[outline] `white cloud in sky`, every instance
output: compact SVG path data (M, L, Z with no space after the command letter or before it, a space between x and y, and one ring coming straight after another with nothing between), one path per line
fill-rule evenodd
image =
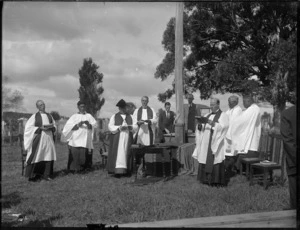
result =
M140 107L140 99L144 94L150 97L150 105L157 110L164 105L156 99L158 94L171 87L172 78L162 82L154 77L157 65L161 62L165 54L162 44L163 33L170 18L175 16L176 2L4 2L2 13L2 74L9 77L10 81L7 86L21 91L24 96L24 106L28 112L32 113L36 111L35 104L36 100L41 99L45 101L48 111L58 111L61 115L70 116L77 111L76 104L78 100L79 77L78 72L83 63L83 59L91 57L99 67L98 71L104 74L103 82L105 103L100 112L101 117L109 117L118 110L115 105L121 98L127 101L131 101ZM170 100L173 109L175 112L175 97ZM198 103L209 104L209 101L194 100ZM196 94L194 98L200 98Z
M167 88L169 83L154 79L154 74L156 67L164 57L164 52L161 43L163 33L170 18L175 15L175 3L158 3L150 2L146 3L132 2L115 3L109 2L5 2L3 9L3 54L2 58L3 75L9 76L11 88L20 90L24 96L24 106L28 112L36 112L35 103L37 99L44 99L48 109L59 111L61 115L70 116L76 109L76 104L78 97L79 80L78 71L83 63L83 59L91 57L99 67L98 71L104 74L103 84L104 90L105 104L102 109L101 113L110 116L116 111L115 104L120 98L139 104L141 95L149 95L154 104L161 105L157 100L157 94Z

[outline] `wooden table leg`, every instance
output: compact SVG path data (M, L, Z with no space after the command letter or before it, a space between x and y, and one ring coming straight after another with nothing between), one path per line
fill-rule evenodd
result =
M165 163L164 152L165 151L161 150L162 162L163 176L163 178L166 178L165 167Z
M173 177L173 163L172 154L172 150L171 148L169 153L170 157L170 176Z

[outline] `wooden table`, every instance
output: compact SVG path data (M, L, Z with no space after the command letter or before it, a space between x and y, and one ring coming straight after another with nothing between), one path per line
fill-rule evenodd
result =
M142 158L142 163L144 168L145 163L144 160L144 156L146 153L155 154L160 154L162 158L163 176L166 180L170 178L166 177L165 166L165 154L167 150L170 156L170 175L171 179L173 176L173 172L172 153L172 149L174 149L178 148L178 145L169 143L161 143L153 145L149 146L137 145L132 145L131 148L131 153L133 164L133 171L135 174L135 181L137 178L137 158Z

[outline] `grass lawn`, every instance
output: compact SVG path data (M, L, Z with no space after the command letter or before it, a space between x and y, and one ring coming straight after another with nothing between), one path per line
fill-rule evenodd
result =
M237 214L281 210L289 204L289 195L287 185L274 184L266 190L260 185L249 186L249 183L244 176L236 176L232 178L227 187L221 188L210 187L197 183L195 176L187 175L176 177L172 180L165 182L160 181L156 183L142 186L133 186L128 184L133 178L122 178L118 179L110 176L100 166L101 159L99 151L95 150L93 157L94 170L84 174L67 174L66 170L68 153L66 144L57 143L57 160L54 165L55 177L53 181L30 182L21 175L21 163L20 150L18 146L2 146L2 195L1 199L2 215L2 226L25 227L41 226L48 227L86 227L86 224L104 224L113 226L122 223L165 220ZM23 214L27 217L22 221L8 220L7 213Z

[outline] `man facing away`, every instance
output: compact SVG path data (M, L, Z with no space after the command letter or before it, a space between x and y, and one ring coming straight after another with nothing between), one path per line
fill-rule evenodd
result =
M226 156L225 163L225 169L227 174L229 174L233 173L233 167L236 161L236 157L234 153L234 149L232 147L232 141L231 128L233 124L237 118L242 112L242 111L241 107L237 104L239 103L239 99L237 96L233 95L228 98L228 103L229 109L225 112L228 116L229 120L229 126L225 139L225 158Z
M136 134L136 144L139 144L147 146L152 145L154 144L155 136L155 128L157 121L157 117L155 112L154 109L149 107L148 105L149 99L147 96L143 96L141 99L142 106L134 111L133 118L137 121L138 129L137 133Z
M212 112L198 119L198 123L196 133L196 147L194 151L192 156L199 161L197 180L202 183L210 185L225 185L225 164L224 166L225 154L224 145L226 132L227 132L229 123L227 113L220 111L220 103L219 99L215 98L211 98L210 107Z
M131 168L130 159L130 155L129 153L131 145L133 141L133 132L136 131L137 127L132 116L127 112L126 103L122 98L116 105L119 109L119 112L113 115L110 119L108 126L109 131L111 131L110 142L108 154L107 169L109 173L113 174L117 177L128 174Z
M174 132L174 126L175 114L174 112L170 110L171 106L170 102L166 102L165 105L165 110L160 112L158 121L159 131L160 142L164 142L164 134L169 134Z
M68 142L68 146L70 151L69 154L68 165L68 169L73 172L78 172L91 166L92 162L93 140L93 132L97 125L96 121L92 115L86 112L86 103L80 100L77 104L78 110L79 112L71 116L65 125L62 132L62 136L61 140L64 142Z
M252 95L243 95L243 104L245 109L233 122L231 126L232 148L236 151L235 154L238 154L237 163L237 167L239 170L240 163L240 159L246 157L258 157L259 155L258 151L261 133L261 120L260 109L254 102Z
M36 181L40 179L48 180L52 180L53 170L54 161L56 161L56 152L54 142L54 133L56 129L55 123L53 118L50 114L45 112L46 107L44 101L38 100L36 103L36 105L38 112L32 115L27 122L25 126L24 135L24 148L27 152L26 163L25 177L29 177L29 181Z
M282 112L280 130L283 140L283 144L284 152L286 155L286 165L287 165L286 169L288 177L289 186L290 200L290 209L296 209L297 207L297 151L296 153L297 146L296 141L297 139L296 134L297 130L296 117L296 106L292 106Z

